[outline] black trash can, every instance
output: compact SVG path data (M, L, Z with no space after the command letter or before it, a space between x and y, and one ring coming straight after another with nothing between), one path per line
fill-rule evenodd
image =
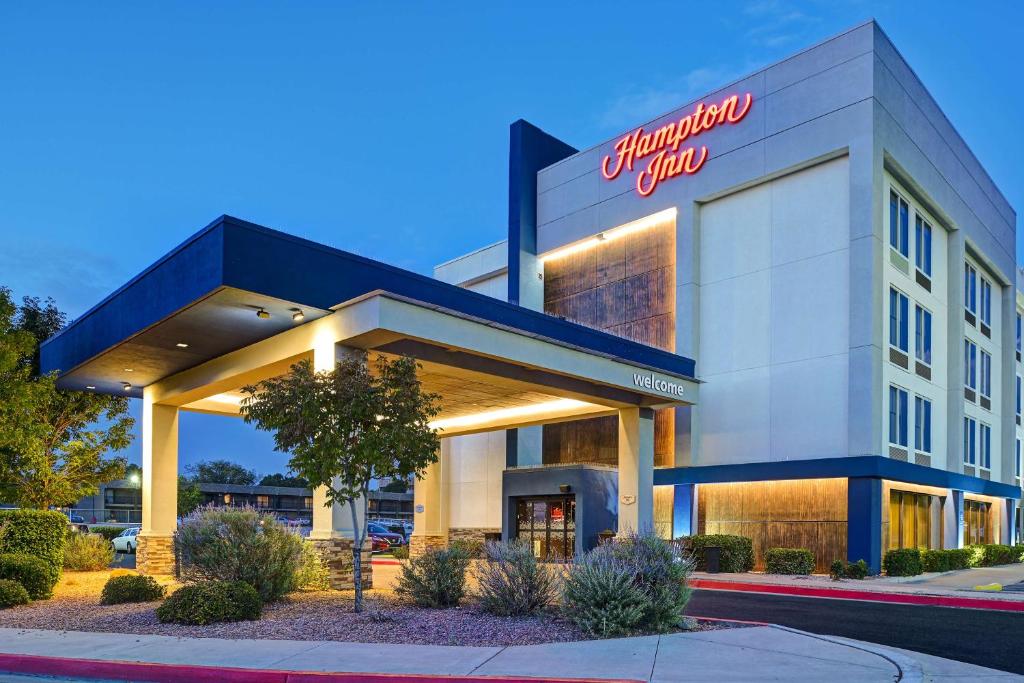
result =
M720 567L721 547L715 546L706 546L704 549L704 559L706 568L705 571L709 573L720 573Z

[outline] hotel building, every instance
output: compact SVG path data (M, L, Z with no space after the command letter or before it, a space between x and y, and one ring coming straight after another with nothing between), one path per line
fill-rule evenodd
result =
M579 150L522 120L510 127L508 238L438 266L431 279L228 217L213 222L44 345L43 366L61 370L63 386L139 396L143 401L143 521L139 565L152 572L167 568L177 470L177 416L182 409L237 415L240 386L280 374L301 357L328 369L348 347L420 359L425 386L444 395L441 457L416 484L414 550L492 533L526 539L544 559L564 559L594 546L602 535L647 528L670 538L696 533L735 533L752 538L759 564L767 547L809 547L822 571L835 559L866 560L876 571L887 548L942 548L1015 539L1020 493L1020 275L1015 262L1016 214L904 59L874 22L868 22L591 147ZM313 537L325 553L343 553L352 541L347 514L313 502Z

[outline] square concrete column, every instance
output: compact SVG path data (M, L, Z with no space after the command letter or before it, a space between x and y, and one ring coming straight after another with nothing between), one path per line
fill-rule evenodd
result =
M143 395L142 432L142 527L139 535L136 560L139 571L146 574L174 574L175 564L173 548L173 535L177 527L178 448L178 407L155 404L148 388Z
M964 496L963 491L955 490L950 490L944 501L943 507L944 529L943 548L948 549L962 548L964 544Z
M619 410L618 447L618 531L620 535L629 531L653 532L653 507L654 413L650 408L626 408Z
M444 468L449 441L442 438L438 461L428 466L414 482L414 528L410 543L410 555L420 555L429 549L446 547L448 540L448 517L447 488L444 484Z
M866 561L872 574L878 574L882 567L882 542L883 488L881 479L873 478L849 478L847 490L848 495L847 508L847 560L852 563L862 559Z

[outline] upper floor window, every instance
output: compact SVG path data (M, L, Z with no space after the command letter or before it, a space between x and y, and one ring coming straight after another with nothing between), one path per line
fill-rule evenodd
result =
M969 340L965 340L965 386L971 389L977 389L977 345L973 342Z
M1022 316L1020 312L1016 312L1016 350L1019 354L1022 349L1022 343L1021 338L1022 334Z
M977 272L975 268L966 262L965 266L964 301L966 310L973 314L977 312L976 286L977 276Z
M972 418L964 417L964 448L963 452L965 464L974 465L976 462L976 436L977 422Z
M979 446L978 450L979 462L980 467L986 469L990 469L991 465L991 427L984 423L979 423Z
M991 398L991 371L992 359L990 354L984 350L980 350L980 392L982 396Z
M1022 415L1022 409L1021 380L1021 376L1017 374L1016 379L1016 416L1019 417Z
M992 286L986 278L980 277L980 301L981 305L980 318L982 323L991 327L991 310Z
M1016 440L1015 463L1015 477L1019 480L1021 476L1021 441L1018 437Z
M931 365L932 333L932 313L919 305L915 305L915 358L923 363Z
M909 257L909 204L894 191L890 192L890 245L905 257Z
M932 259L932 227L918 214L915 223L915 264L917 269L927 276L931 277Z
M904 352L908 352L908 338L909 334L908 327L909 300L904 294L895 289L890 288L890 319L889 344Z
M892 444L904 447L908 446L908 421L907 417L908 405L908 395L906 391L894 386L890 386L889 399L889 440Z
M914 424L915 444L915 449L920 452L931 453L931 401L920 396L915 396L915 420Z

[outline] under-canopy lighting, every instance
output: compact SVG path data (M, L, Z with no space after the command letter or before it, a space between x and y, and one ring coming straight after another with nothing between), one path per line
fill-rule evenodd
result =
M256 311L256 316L260 319L269 319L271 316L269 312L262 308Z
M178 342L177 344L176 342L176 347L184 349L184 348L188 348L189 344L187 343L182 342Z
M300 322L304 320L304 314L302 310L297 310L292 314L292 318L294 322Z
M211 396L206 400L218 403L233 405L238 406L242 403L242 397L231 394L224 393Z
M561 412L591 405L585 402L572 399L559 399L553 401L482 412L458 417L437 420L428 424L432 429L441 430L473 426L492 422L537 416L552 412Z
M678 211L675 207L658 212L637 220L608 230L586 239L573 243L540 256L539 260L543 263L548 261L584 251L600 244L624 237L631 234L662 224L675 220Z

